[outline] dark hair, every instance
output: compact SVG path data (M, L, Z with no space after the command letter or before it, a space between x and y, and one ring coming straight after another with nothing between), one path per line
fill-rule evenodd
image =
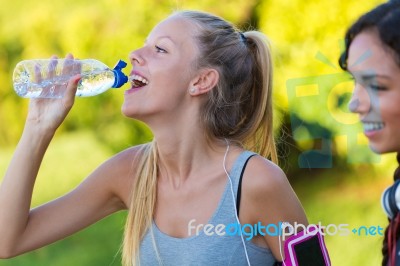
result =
M400 31L398 30L400 26L400 0L392 1L380 5L363 15L347 30L345 37L345 49L339 59L339 64L342 69L347 70L347 65L348 51L351 43L358 34L367 30L376 30L381 41L394 52L393 54L396 62L400 67Z
M347 31L345 37L345 49L339 59L339 65L344 70L348 69L347 63L349 47L356 36L362 32L370 30L376 31L380 40L392 53L396 63L400 66L400 31L398 30L400 26L400 0L393 0L380 5L361 16ZM389 220L389 224L386 229L383 242L382 253L383 255L382 266L387 266L390 258L389 254L393 252L393 248L392 243L396 243L400 236L400 226L398 226L400 218L399 212L393 219ZM400 180L400 165L394 173L394 180ZM400 153L398 153L397 158L398 163L400 164Z
M390 255L393 254L393 244L395 244L399 238L400 236L400 228L399 226L400 214L399 212L390 220L389 218L389 223L385 230L383 245L382 250L383 258L382 262L382 266L387 266L390 258ZM398 166L394 173L394 181L399 180L400 180L400 166L399 166ZM400 153L398 153L397 156L397 161L400 165Z

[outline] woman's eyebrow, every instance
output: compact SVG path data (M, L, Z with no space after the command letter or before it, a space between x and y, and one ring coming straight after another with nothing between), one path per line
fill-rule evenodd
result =
M159 36L155 39L158 40L162 39L166 39L170 40L173 44L176 44L171 37L167 35L162 35L164 36ZM148 42L148 38L146 38L144 42L146 43Z
M373 80L377 78L385 79L390 80L391 78L390 76L383 74L378 74L374 72L348 72L355 78L356 78L360 79L364 81L368 81Z

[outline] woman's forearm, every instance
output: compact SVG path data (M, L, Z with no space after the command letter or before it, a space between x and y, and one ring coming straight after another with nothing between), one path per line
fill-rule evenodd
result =
M42 160L54 133L44 132L40 130L29 122L27 122L24 131L0 186L0 234L1 238L0 245L0 257L8 257L12 255L13 247L16 246L28 223L29 217L29 213L34 185Z

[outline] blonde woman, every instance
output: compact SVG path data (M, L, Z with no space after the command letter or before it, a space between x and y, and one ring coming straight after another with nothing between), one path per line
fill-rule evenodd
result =
M30 211L32 190L44 154L57 129L73 105L78 75L69 81L65 98L55 100L41 99L31 100L25 128L0 189L0 254L2 258L9 258L41 247L68 236L117 211L128 210L123 249L123 265L271 265L282 259L280 238L271 231L251 232L250 225L277 225L281 222L308 224L303 210L285 175L278 166L272 126L272 69L271 56L265 36L257 31L241 32L223 19L203 12L182 11L174 13L156 26L149 34L143 47L130 53L129 58L132 65L131 88L125 91L122 112L125 116L142 121L148 125L154 134L153 142L124 150L101 165L74 190L66 195ZM223 230L239 222L247 226L242 235Z

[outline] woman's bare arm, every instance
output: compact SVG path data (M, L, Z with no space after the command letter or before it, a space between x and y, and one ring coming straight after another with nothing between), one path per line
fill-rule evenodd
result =
M134 148L124 151L107 161L92 173L76 188L67 194L50 202L31 210L30 207L33 187L37 172L44 152L46 140L31 138L29 132L24 132L24 136L22 137L0 189L0 233L2 241L0 241L0 258L9 258L38 248L64 238L92 224L110 214L122 209L126 209L132 182L132 161L134 154ZM21 166L24 161L28 162Z
M8 258L43 246L65 237L116 211L126 208L131 181L129 175L132 165L132 156L134 149L128 150L117 155L102 165L87 178L84 182L71 192L64 196L30 211L32 194L37 175L45 153L57 129L64 120L73 105L78 81L80 77L77 75L68 82L66 94L62 99L31 99L26 123L22 135L0 187L0 258ZM71 71L71 67L66 66L62 71L66 72ZM54 76L55 72L49 71L47 76ZM73 55L68 55L66 59L73 59Z
M240 216L244 218L244 222L251 224L256 224L260 222L264 226L272 224L278 226L283 222L287 222L293 225L295 223L307 226L308 222L303 208L301 204L282 170L277 166L271 162L259 156L256 156L250 160L243 177L243 196L241 205L246 206L240 210ZM267 245L278 260L282 259L280 250L283 244L277 236L267 234L262 237ZM257 240L261 240L260 235Z

